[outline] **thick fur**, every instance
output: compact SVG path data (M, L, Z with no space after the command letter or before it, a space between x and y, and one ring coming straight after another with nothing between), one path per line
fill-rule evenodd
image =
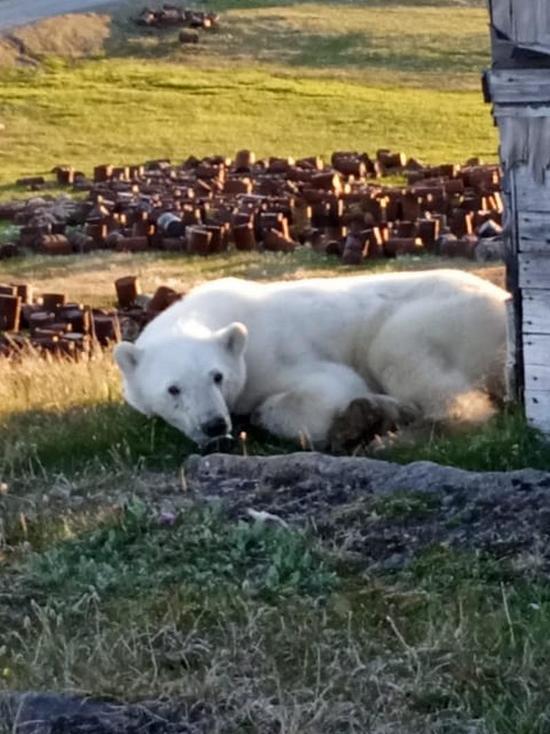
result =
M505 291L471 274L452 270L435 270L423 272L306 280L263 284L230 278L201 285L150 323L134 345L122 343L114 353L123 374L126 400L142 413L159 415L200 444L207 440L203 427L211 420L224 418L230 431L230 414L252 415L253 420L280 437L326 444L332 426L355 400L365 400L369 410L379 411L382 427L409 421L439 422L483 419L490 411L490 398L503 398L506 346ZM179 394L167 391L175 385Z

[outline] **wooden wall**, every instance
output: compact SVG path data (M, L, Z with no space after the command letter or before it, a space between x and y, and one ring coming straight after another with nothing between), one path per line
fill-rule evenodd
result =
M517 218L517 238L518 284L521 301L521 336L525 408L527 417L532 425L550 434L550 182L546 181L544 186L533 185L532 173L524 166L516 169L513 174L518 203Z
M517 384L523 393L527 418L532 425L550 435L550 72L516 68L512 70L495 70L489 73L487 87L494 114L501 132L501 158L505 173L505 195L507 206L507 256L508 284L513 293L516 343Z
M517 45L539 47L548 46L550 49L550 9L548 0L491 0L492 23L497 30Z

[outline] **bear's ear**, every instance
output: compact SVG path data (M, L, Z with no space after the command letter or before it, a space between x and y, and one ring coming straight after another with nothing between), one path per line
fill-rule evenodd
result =
M234 322L225 328L217 332L216 336L230 353L235 357L240 357L244 351L247 341L248 331L245 325L239 322Z
M115 348L113 352L114 359L123 373L128 376L133 373L139 361L140 351L133 343L127 342L120 342Z

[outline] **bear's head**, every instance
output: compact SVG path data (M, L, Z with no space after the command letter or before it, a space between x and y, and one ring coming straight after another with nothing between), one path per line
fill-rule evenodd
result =
M243 389L247 377L244 356L247 338L247 329L243 324L235 322L216 332L203 329L193 332L181 332L143 346L126 342L118 344L114 352L114 357L123 375L124 393L127 402L137 410L149 416L157 414L201 446L214 438L229 434L232 428L230 412Z

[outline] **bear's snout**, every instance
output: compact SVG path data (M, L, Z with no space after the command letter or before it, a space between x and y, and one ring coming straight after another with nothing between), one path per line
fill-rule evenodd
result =
M221 436L225 436L228 432L229 427L226 420L221 415L202 424L201 427L202 432L209 438L216 438Z

